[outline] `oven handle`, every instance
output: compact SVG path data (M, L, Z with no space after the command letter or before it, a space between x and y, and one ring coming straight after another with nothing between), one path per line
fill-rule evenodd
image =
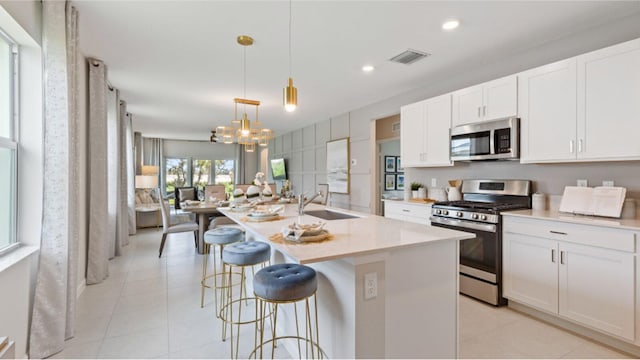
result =
M459 227L495 233L496 231L496 224L490 224L478 223L464 220L439 217L432 216L430 219L431 222L440 224Z

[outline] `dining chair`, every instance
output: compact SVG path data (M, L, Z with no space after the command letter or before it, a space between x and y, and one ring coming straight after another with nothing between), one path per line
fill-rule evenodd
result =
M188 222L182 222L174 224L171 224L171 219L169 209L169 205L167 201L161 198L160 202L161 206L160 206L162 218L163 227L163 231L162 238L159 251L159 257L161 257L167 236L168 234L186 232L194 232L194 242L197 249L198 243L198 224L192 221Z
M219 201L222 201L227 200L227 196L226 192L225 185L205 185L204 189L205 201L210 201L210 198L215 198Z

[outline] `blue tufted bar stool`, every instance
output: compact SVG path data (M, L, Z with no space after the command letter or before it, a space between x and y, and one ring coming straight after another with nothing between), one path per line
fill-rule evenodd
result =
M223 306L220 313L220 317L223 322L223 342L226 336L226 325L229 324L231 331L230 337L231 341L231 358L238 358L240 325L249 324L254 323L257 327L259 318L256 310L255 316L242 319L242 301L247 305L249 300L257 301L255 297L249 297L246 288L246 268L250 267L253 272L253 267L257 265L264 265L270 261L271 253L271 249L270 245L264 242L256 241L244 241L246 242L236 243L225 247L222 252L222 258L223 264L229 266L227 280L223 287L225 293ZM231 283L234 267L240 267L240 272L241 284L238 297L234 299L233 294L233 287L225 285ZM235 340L235 357L234 354L234 324L237 328L237 332ZM237 318L234 318L234 307L237 307ZM256 341L255 335L253 340Z
M277 339L296 339L298 343L299 358L303 358L299 341L305 341L306 354L304 358L323 358L324 354L319 345L318 317L316 293L317 289L317 276L315 270L305 265L284 263L266 267L256 273L253 282L254 294L259 300L259 310L262 320L260 326L255 328L260 330L259 343L254 350L256 357L263 357L263 346L271 342L272 347L271 358L273 358ZM276 326L278 314L278 304L293 303L296 328L296 336L276 336ZM274 305L273 314L272 336L270 340L264 340L264 319L265 307L270 304ZM305 337L301 337L298 323L297 302L305 301ZM311 321L310 298L313 297L315 312L315 340L313 336L313 329ZM309 357L309 348L311 352Z
M222 289L222 286L218 284L218 275L222 280L226 280L226 273L224 263L220 272L218 272L216 261L215 250L216 245L220 247L220 256L222 256L222 251L225 246L235 243L244 241L244 233L239 229L235 227L218 227L204 232L204 247L203 251L204 255L202 276L201 283L201 307L204 307L204 296L205 288L212 288L214 291L215 316L219 317L220 311L218 299L218 290ZM213 259L214 269L212 274L207 274L208 259L211 249L213 245ZM213 285L208 285L207 280L213 277Z

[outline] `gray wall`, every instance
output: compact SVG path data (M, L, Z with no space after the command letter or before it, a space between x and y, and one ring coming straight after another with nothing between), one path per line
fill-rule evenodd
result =
M319 119L314 125L279 136L270 147L269 158L284 156L289 160L290 177L296 190L312 191L314 184L326 181L325 141L350 136L351 158L357 160L357 165L351 167L351 195L331 194L331 205L351 209L370 212L373 207L370 197L371 179L370 169L371 149L369 130L371 121L400 113L401 106L511 74L621 42L640 37L640 14L637 13L613 23L598 26L586 31L536 45L533 49L519 52L496 63L484 63L478 60L478 66L452 76L448 73L425 81L425 86L349 112L329 119ZM454 167L406 170L406 184L416 180L430 186L430 179L435 177L440 185L445 186L447 179L492 177L513 178L528 178L536 181L538 191L554 194L560 194L564 185L573 185L578 178L589 180L591 186L601 183L602 178L615 180L617 185L628 187L635 198L640 190L640 167L638 162L539 165L521 165L517 163L493 163L458 164ZM523 48L528 48L528 44L523 44Z

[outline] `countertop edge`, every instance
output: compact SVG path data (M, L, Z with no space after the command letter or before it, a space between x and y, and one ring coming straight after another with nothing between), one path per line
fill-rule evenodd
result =
M532 219L556 221L575 224L595 226L635 231L640 231L640 219L620 219L599 217L584 215L576 215L549 210L519 210L500 212L504 216L509 216Z

